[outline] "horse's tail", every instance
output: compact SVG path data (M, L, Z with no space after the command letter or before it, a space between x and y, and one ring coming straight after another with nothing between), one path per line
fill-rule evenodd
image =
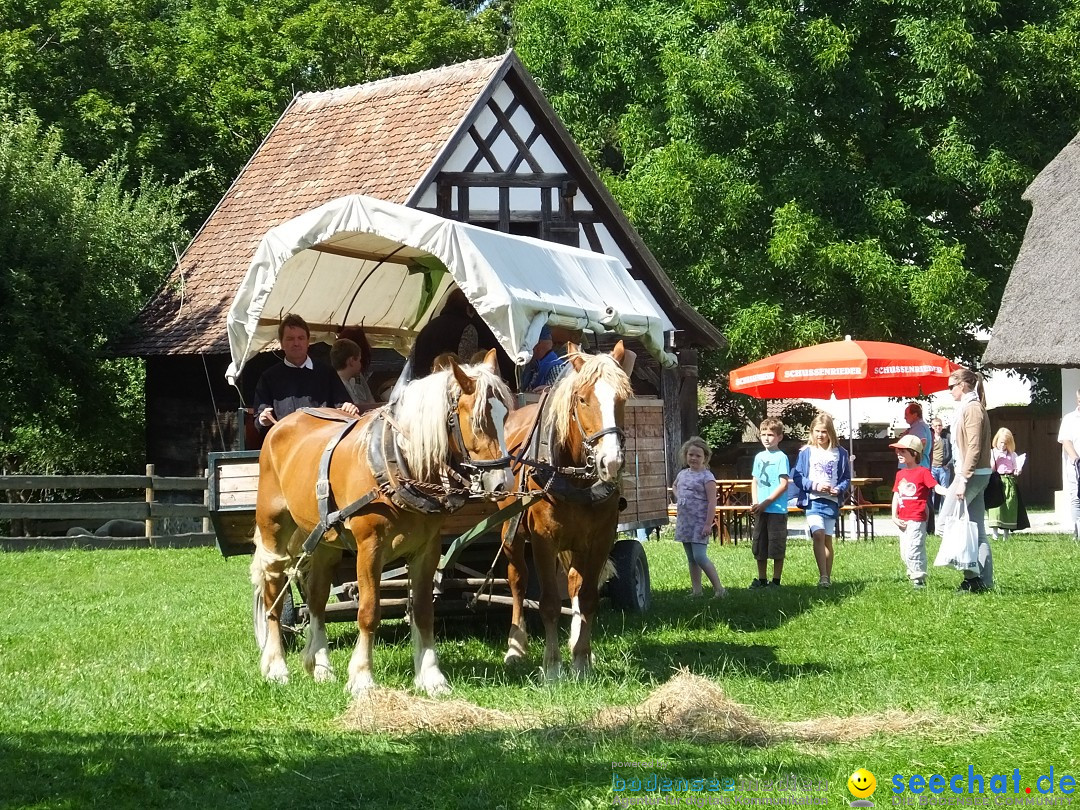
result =
M616 575L616 570L614 565L609 558L607 558L598 575L597 585L601 586ZM565 571L569 571L571 567L572 553L568 550L564 551L558 553L559 560Z
M284 566L290 559L287 555L281 555L270 549L262 542L261 534L257 526L254 535L255 553L250 567L251 581L258 593L264 592L267 582L281 572Z

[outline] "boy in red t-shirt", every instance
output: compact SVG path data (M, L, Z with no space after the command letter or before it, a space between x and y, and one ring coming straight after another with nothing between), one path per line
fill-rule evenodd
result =
M920 466L923 449L923 441L915 435L907 434L888 446L896 449L898 460L902 466L897 471L892 502L892 519L900 531L900 554L915 589L925 588L927 563L926 546L928 505L931 492L947 495L947 489L937 483L927 468Z

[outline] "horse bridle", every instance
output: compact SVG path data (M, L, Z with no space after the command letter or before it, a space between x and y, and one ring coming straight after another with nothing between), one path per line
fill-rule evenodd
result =
M511 462L511 457L508 453L499 458L490 460L475 460L471 457L462 433L457 409L460 401L459 396L450 406L447 417L448 429L462 456L462 461L451 461L451 467L471 483L486 472L492 470L509 469Z
M582 442L585 448L586 467L594 467L596 445L604 436L614 434L617 438L620 450L625 450L625 431L617 426L606 427L590 435L587 435L579 417L577 403L575 402L572 412L573 419L582 438Z

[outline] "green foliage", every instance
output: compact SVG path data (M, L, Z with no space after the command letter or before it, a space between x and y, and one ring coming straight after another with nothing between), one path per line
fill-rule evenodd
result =
M817 409L811 404L807 402L794 402L785 407L780 417L785 427L785 437L791 439L808 440L810 435L810 424L818 413Z
M48 3L0 0L0 109L33 109L46 124L57 128L63 151L89 167L122 153L124 163L172 182L187 177L193 196L187 224L197 227L248 159L295 93L346 86L500 52L506 47L499 10L460 9L442 0L367 0L363 2L275 0L255 3L242 0L52 0Z
M0 119L0 378L10 381L0 402L0 461L7 470L63 473L121 471L142 460L142 364L131 359L101 359L109 340L120 335L172 263L173 249L187 238L180 226L181 191L146 181L137 182L135 192L128 192L125 173L109 164L89 173L61 152L59 133L43 129L34 116Z
M973 363L981 352L973 333L992 322L1029 213L1021 191L1080 127L1080 12L1071 0L1005 3L915 0L865 0L828 8L766 0L722 4L660 0L521 0L515 7L516 47L650 246L688 300L723 330L731 343L724 357L703 357L703 378L780 350L850 336L911 343Z

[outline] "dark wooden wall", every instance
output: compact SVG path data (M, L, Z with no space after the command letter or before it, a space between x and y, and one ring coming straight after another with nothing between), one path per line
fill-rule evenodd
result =
M229 358L219 356L173 356L148 358L146 362L146 436L147 462L155 465L157 475L186 476L201 475L206 467L207 452L233 448L237 439L237 410L240 405L239 393L224 380Z
M1003 427L1011 430L1016 441L1017 453L1027 453L1028 457L1022 475L1016 480L1024 504L1052 506L1054 502L1054 492L1062 488L1062 477L1061 448L1057 441L1060 417L1054 414L1038 414L1023 406L1007 406L990 410L989 415L993 432Z

